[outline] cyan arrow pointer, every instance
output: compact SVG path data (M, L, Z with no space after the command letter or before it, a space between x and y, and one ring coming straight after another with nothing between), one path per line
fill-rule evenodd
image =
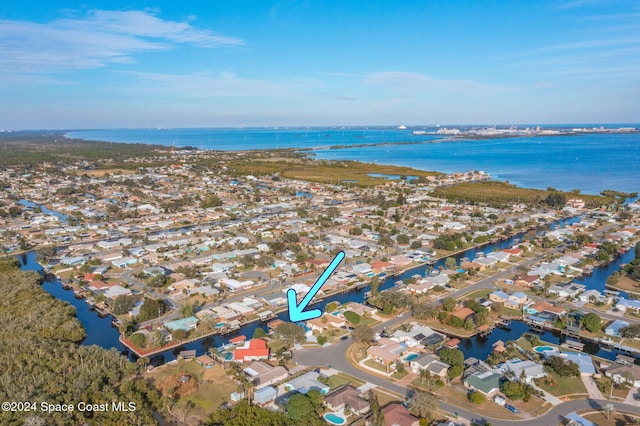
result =
M287 294L290 322L296 322L309 320L315 318L320 317L322 313L320 309L315 309L307 311L304 310L327 280L345 257L344 251L337 252L337 254L300 303L300 305L297 305L297 295L295 289L288 289Z

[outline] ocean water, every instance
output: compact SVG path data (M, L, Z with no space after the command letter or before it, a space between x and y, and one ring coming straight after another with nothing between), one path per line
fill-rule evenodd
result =
M550 187L565 190L579 189L583 192L594 194L606 189L640 193L640 134L588 134L572 136L525 137L439 142L443 138L435 135L414 135L411 131L423 129L370 128L264 128L202 129L122 129L73 131L66 135L70 137L118 142L186 146L194 146L202 149L237 150L284 148L299 148L310 149L312 154L321 159L347 159L374 163L407 166L425 170L434 170L448 173L472 170L484 170L495 178L525 187L544 189Z

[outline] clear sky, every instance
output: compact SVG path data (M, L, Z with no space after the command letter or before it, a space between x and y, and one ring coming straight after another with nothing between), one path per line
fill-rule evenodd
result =
M59 128L269 126L301 125L591 123L640 123L640 2L633 0L541 0L529 1L357 0L329 1L293 0L271 1L249 0L90 2L32 0L4 2L0 11L0 129Z

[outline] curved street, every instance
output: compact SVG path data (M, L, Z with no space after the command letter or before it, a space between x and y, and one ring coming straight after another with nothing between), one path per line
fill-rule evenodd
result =
M320 348L307 348L293 353L293 360L300 365L311 367L329 367L343 372L364 381L404 396L408 396L410 389L379 376L374 375L353 366L346 358L346 352L353 343L353 339L349 338L326 347ZM457 413L459 417L467 420L481 418L491 422L492 426L511 426L527 422L533 422L537 425L546 426L557 426L565 415L577 410L590 409L598 411L606 404L610 403L614 405L618 412L631 412L640 415L640 406L606 400L586 399L566 401L554 407L544 415L536 418L524 418L520 420L508 420L491 418L452 404L439 400L439 406L442 411L450 413ZM479 288L491 288L496 276L481 281L451 294L451 296L456 297ZM395 317L372 328L378 333L384 328L390 328L407 320L406 316L402 317Z

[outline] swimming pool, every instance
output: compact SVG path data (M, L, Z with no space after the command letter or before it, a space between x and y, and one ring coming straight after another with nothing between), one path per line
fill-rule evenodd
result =
M343 425L346 421L346 419L340 416L339 416L335 413L326 413L324 416L325 420L329 423L337 425Z
M535 346L537 347L533 348L535 352L541 353L550 351L554 351L556 350L552 347L548 346Z
M408 355L403 359L406 361L410 361L414 360L420 356L416 353L412 353Z

